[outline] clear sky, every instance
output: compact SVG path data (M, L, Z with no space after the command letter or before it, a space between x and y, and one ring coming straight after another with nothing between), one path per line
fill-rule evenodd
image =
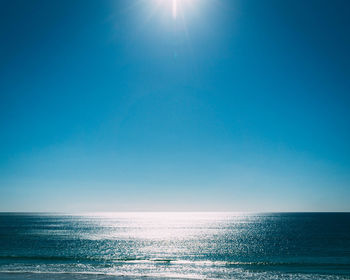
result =
M350 211L350 1L324 0L179 0L176 6L171 0L113 0L109 1L63 0L0 0L0 211L291 211Z

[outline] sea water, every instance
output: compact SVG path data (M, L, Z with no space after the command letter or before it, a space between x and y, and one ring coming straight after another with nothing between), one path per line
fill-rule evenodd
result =
M0 213L0 279L137 279L141 278L162 279L332 279L350 279L350 213L164 213L103 213L81 214L42 214Z

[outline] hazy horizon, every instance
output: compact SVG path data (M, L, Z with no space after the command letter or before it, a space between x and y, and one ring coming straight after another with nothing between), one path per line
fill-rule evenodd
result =
M86 1L2 0L0 8L0 212L132 212L136 211L177 212L350 212L350 181L350 1L252 0L221 1L217 0L120 0Z

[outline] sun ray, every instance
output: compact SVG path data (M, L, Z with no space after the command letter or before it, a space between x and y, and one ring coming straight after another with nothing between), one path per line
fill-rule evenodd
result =
M172 0L172 11L173 19L176 19L177 17L177 0Z

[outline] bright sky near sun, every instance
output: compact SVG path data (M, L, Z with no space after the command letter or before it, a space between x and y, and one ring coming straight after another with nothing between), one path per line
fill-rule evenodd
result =
M350 211L350 96L350 35L350 1L288 0L104 0L100 1L36 0L5 0L0 2L0 211L218 211Z
M183 11L190 8L193 8L194 5L198 5L200 4L200 0L148 0L144 0L146 3L155 6L158 11L160 10L171 11L172 16L174 20L176 20L178 16L179 12L180 13L182 14L180 16L184 17Z

